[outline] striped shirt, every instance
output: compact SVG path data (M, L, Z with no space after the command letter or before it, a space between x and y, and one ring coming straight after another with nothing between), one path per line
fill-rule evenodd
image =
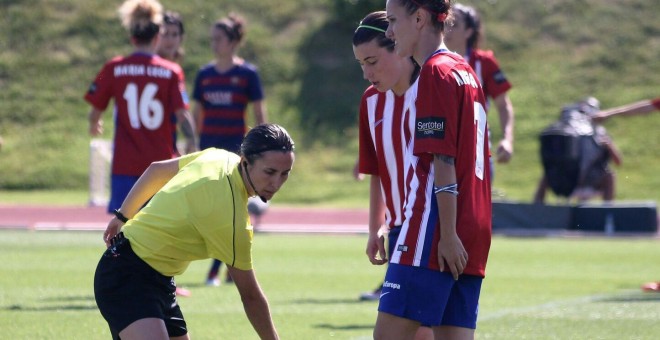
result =
M417 89L417 80L403 95L397 96L393 91L381 92L377 91L373 86L369 87L362 96L359 118L359 171L365 174L376 175L380 177L382 194L386 207L386 225L390 227L399 226L403 223L403 208L405 197L405 170L406 154L412 154L412 136L415 117L410 114L410 106L414 106Z

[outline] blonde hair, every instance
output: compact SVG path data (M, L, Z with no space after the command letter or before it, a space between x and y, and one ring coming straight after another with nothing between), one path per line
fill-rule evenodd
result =
M156 0L126 0L117 10L123 26L130 32L131 36L141 43L148 43L158 34L163 21L163 6Z

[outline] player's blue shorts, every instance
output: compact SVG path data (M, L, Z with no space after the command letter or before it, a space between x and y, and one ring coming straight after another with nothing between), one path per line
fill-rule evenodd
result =
M441 272L423 267L416 267L390 263L388 267L380 298L378 311L419 322L425 326L452 326L475 329L477 320L479 295L483 278L479 276L465 275L460 276L456 282L450 272Z
M119 209L131 189L136 182L139 178L139 176L117 175L112 174L111 179L111 191L110 200L108 206L108 213L112 213L115 209Z

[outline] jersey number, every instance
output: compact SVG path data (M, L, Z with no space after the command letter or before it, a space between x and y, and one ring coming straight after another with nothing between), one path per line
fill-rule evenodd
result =
M475 174L479 179L483 180L484 172L484 145L486 134L486 127L487 119L486 112L484 108L481 103L475 101L474 106L474 122L476 129L477 134L476 143L476 155L475 170Z
M150 130L157 130L161 125L164 118L164 112L162 103L155 97L159 86L153 83L149 83L145 86L140 96L138 86L134 83L129 83L124 91L123 98L127 101L128 107L128 113L131 126L135 129L139 129L143 126Z

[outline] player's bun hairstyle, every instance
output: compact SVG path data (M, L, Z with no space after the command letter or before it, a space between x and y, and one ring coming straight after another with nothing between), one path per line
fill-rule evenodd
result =
M480 40L481 36L481 21L480 16L474 7L456 3L452 9L454 16L460 15L464 20L463 20L467 28L471 28L473 32L471 36L467 40L467 47L470 49L476 49Z
M369 14L362 19L359 24L353 35L353 40L352 42L354 46L358 46L362 44L367 43L377 38L377 46L385 48L391 53L394 49L394 41L386 37L385 32L387 30L388 26L387 16L385 11L377 11Z
M138 44L148 44L159 34L161 25L163 20L163 7L157 0L126 0L120 7L118 11L123 26L130 31L131 37L135 39Z
M262 153L268 151L294 152L294 142L286 130L282 127L276 124L266 123L268 124L261 124L253 128L246 134L240 147L240 154L246 158L250 164L256 159L260 158Z
M213 26L215 28L224 31L227 36L231 42L235 41L240 43L242 41L244 34L244 27L246 23L245 19L238 15L234 13L230 13L226 18L219 19Z
M406 9L408 14L410 15L420 8L424 9L431 13L432 20L431 21L434 27L440 32L444 31L445 25L446 23L450 23L453 19L451 12L451 0L398 0L401 5Z

